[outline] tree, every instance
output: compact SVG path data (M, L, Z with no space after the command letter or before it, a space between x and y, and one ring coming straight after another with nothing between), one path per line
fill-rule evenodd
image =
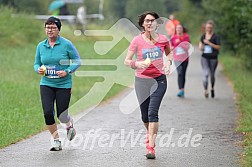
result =
M125 8L127 1L123 0L125 1L112 0L109 0L108 2L108 6L110 6L110 8L108 12L114 16L116 18L121 18L125 17Z
M90 14L97 14L99 11L99 2L101 1L97 0L86 0L84 1L86 8L87 6L87 13Z
M112 0L106 0L106 3L104 3L104 11L105 19L106 17L108 21L112 21L112 22L121 18L124 18L125 16L125 7L127 3L127 1L123 0L124 1Z
M145 0L140 1L132 0L128 0L126 6L126 17L130 19L133 23L136 23L137 17L139 15L146 11L154 11L158 13L161 16L165 17L166 15L166 11L164 3L164 0L157 0L153 1Z
M179 11L179 5L180 1L168 0L164 0L164 4L166 11L166 13L170 14L175 12L178 11Z
M238 55L247 55L244 62L252 69L252 29L251 15L252 11L252 0L234 0L236 1L225 0L221 1L217 0L188 0L191 2L195 2L200 3L201 8L200 9L205 19L205 20L210 19L214 20L216 24L216 30L218 34L220 34L222 42L223 49L231 50Z
M49 4L51 0L42 0L44 1L38 0L0 0L0 4L13 8L18 12L24 12L38 14L45 14L47 13L47 9L48 5Z

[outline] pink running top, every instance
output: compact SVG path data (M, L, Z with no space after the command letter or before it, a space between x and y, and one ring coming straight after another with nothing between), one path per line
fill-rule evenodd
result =
M163 61L163 57L165 48L169 47L169 42L166 36L164 35L158 34L159 38L157 42L154 44L147 43L143 38L141 33L133 39L129 47L129 50L135 52L137 61L143 61L148 58L150 58L151 62L151 64L145 69L136 69L136 71L135 75L138 77L143 78L155 78L160 76L160 75L164 74L163 67L164 66Z
M176 35L176 34L172 37L171 42L172 47L174 47L173 51L173 55L174 61L179 61L184 62L182 61L187 61L189 60L189 56L188 52L189 46L187 42L190 42L190 39L188 34L185 33L181 36ZM182 43L185 42L187 43Z

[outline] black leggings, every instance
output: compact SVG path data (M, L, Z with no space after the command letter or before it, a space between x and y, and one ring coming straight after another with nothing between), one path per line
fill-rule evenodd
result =
M44 116L46 125L52 125L55 123L54 114L54 103L56 99L56 103L57 115L58 119L63 123L67 123L70 119L69 115L68 114L68 109L71 96L71 88L55 88L47 86L41 85L40 88L40 92L43 110L44 112Z
M135 80L135 89L139 104L140 104L140 108L141 112L142 120L144 123L153 122L158 122L159 120L158 115L158 111L162 100L167 88L167 83L166 76L162 75L158 77L153 79L154 78L142 78L136 77Z
M176 61L175 60L176 70L177 68L178 80L178 85L179 89L184 89L185 85L186 77L186 72L188 64L188 61L182 61L184 62Z
M208 86L208 80L209 74L210 72L210 77L211 85L212 89L214 89L215 81L215 72L218 64L218 60L216 59L209 59L202 57L201 59L201 63L203 70L204 75L203 78L203 85L205 90L207 90Z

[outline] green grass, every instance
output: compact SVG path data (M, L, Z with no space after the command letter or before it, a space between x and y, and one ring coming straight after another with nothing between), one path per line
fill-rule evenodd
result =
M22 13L20 13L14 17L12 14L15 14L15 10L0 5L0 18L1 22L0 29L0 39L1 37L0 44L0 48L10 48L14 46L23 46L32 41L35 41L40 39L43 31L43 26L39 26L40 22L37 20L31 20L26 14Z
M33 62L34 62L36 46L38 42L46 38L43 28L43 22L26 19L27 17L20 18L18 23L15 18L11 17L12 10L1 7L0 17L2 22L6 24L0 24L0 35L1 39L0 44L0 61L2 64L0 67L1 74L0 85L0 99L1 103L0 108L0 127L0 149L10 144L26 138L46 129L40 100L39 87L40 76L35 73L33 69ZM94 38L81 36L77 37L73 35L73 31L65 24L63 24L61 35L71 40L76 47L82 59L109 59L114 60L128 48L129 42L124 39L117 44L111 51L104 55L98 55L94 50L94 43L98 40L102 40L109 39L98 37ZM70 114L74 114L82 111L87 108L97 104L99 101L101 91L103 91L103 84L96 91L94 95L84 103L80 100L85 96L96 83L102 83L106 78L93 76L91 77L78 77L73 74L73 87L72 96L70 104ZM126 84L130 85L133 81L129 78L134 78L133 71L123 66L123 60L117 67L123 67L124 73L120 72L121 78L116 75L112 77L127 80ZM82 65L78 70L83 71L109 71L113 71L117 69L115 66L86 66ZM126 87L115 83L106 94L102 100L106 100L114 96Z
M237 128L237 131L243 133L244 135L243 145L244 147L244 153L242 157L243 157L241 161L242 166L247 167L251 167L252 165L252 99L252 76L251 78L252 71L249 71L245 66L243 62L244 62L241 58L241 56L237 57L233 56L229 56L227 53L219 57L221 61L224 66L224 72L231 80L233 84L235 92L237 93L237 102L239 110L241 114L241 116L239 120L239 124Z

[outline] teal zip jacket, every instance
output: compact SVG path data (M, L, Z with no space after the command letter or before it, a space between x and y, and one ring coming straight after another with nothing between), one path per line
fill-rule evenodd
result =
M38 70L41 66L42 65L46 66L46 75L41 77L40 85L44 85L57 88L71 88L72 86L72 77L70 74L74 72L80 65L81 64L80 57L77 50L73 44L72 43L72 42L65 38L60 36L58 36L58 37L55 44L53 48L49 45L48 39L45 40L39 43L36 50L36 53L34 65L34 69L38 74ZM60 70L63 70L67 72L67 76L59 78L55 72Z

